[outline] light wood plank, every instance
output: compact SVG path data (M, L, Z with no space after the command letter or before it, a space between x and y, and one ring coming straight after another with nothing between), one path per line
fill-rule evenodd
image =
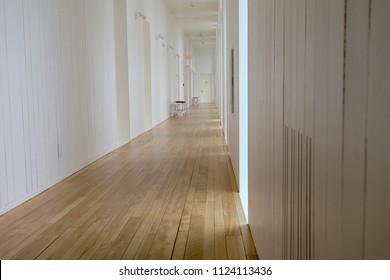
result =
M202 104L190 110L189 116L181 119L171 119L76 173L45 192L0 217L0 259L185 259L200 259L257 258L249 230L244 221L241 204L237 203L238 196L236 181L222 133L209 118L215 118L216 110L214 105Z
M245 260L246 258L244 247L242 240L243 239L239 236L228 236L226 237L227 249L228 259L231 260Z

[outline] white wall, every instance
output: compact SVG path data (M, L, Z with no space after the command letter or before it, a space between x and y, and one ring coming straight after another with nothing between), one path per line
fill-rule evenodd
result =
M205 73L209 74L210 73L214 73L214 56L215 50L211 48L196 48L194 53L195 71L197 73Z
M168 78L173 69L168 64L168 44L180 57L180 85L183 81L184 66L183 59L185 52L192 52L192 48L184 34L171 15L164 1L156 0L126 0L127 23L123 26L123 12L115 22L113 0L54 0L50 1L0 0L0 187L0 214L5 212L41 192L95 160L118 147L118 140L126 140L127 132L133 138L146 131L145 125L143 82L143 20L135 20L135 11L141 11L150 23L151 33L152 87L153 125L159 124L170 116L170 104L172 100ZM129 99L129 107L117 104L117 96L121 104ZM128 61L124 63L127 55L122 51L127 43ZM156 40L156 34L164 35L164 40ZM123 1L117 0L118 8L125 6ZM179 94L183 97L183 87L179 86ZM125 122L117 122L118 115ZM116 67L122 72L116 76ZM128 38L118 37L126 33ZM126 121L126 114L130 115L130 120ZM122 134L118 135L118 125Z
M244 212L248 220L248 58L248 44L249 40L248 35L248 0L239 0L239 59L238 63L239 67L239 106L239 177L236 178L239 182L240 195Z
M249 223L261 259L389 259L390 235L389 215L390 211L390 148L390 97L389 93L390 55L389 25L390 21L390 2L362 0L356 1L346 1L260 0L249 0L249 7Z
M185 60L184 63L184 74L185 75L187 75L187 86L184 87L185 91L184 92L184 100L186 100L188 105L190 105L192 101L191 101L195 91L195 72L194 68L195 63L194 62L195 50L192 46L188 37L186 39L185 46L186 44L185 55L193 56L193 60ZM185 76L184 77L184 83L186 79Z
M214 60L215 50L211 48L196 48L194 52L194 69L196 74L195 75L195 85L194 89L195 95L196 96L200 97L201 95L200 91L201 91L200 87L201 79L201 74L212 74L212 78L214 79ZM215 97L214 87L212 87L212 91L211 96ZM202 102L202 99L200 99L200 102Z
M219 115L225 139L227 139L228 135L229 126L228 125L228 111L227 88L228 84L227 69L228 65L227 52L227 44L226 40L227 35L226 0L218 0L218 18L217 33L215 61L216 61L215 71L216 89L216 105Z
M240 188L240 138L240 115L239 70L239 26L238 22L239 18L238 0L230 0L228 1L220 0L220 14L217 45L217 49L216 70L217 74L216 89L216 99L217 107L221 118L224 133L228 146L233 168L238 186ZM231 49L234 49L234 102L232 96L232 60Z
M150 25L151 41L152 86L152 126L156 125L170 117L170 106L176 99L178 89L180 98L184 98L184 90L183 86L184 80L184 57L186 50L191 49L183 31L173 17L164 1L158 0L127 0L128 26L129 50L129 73L130 95L130 127L131 139L146 131L142 121L144 117L143 76L142 18L135 19L135 14L140 11L146 18ZM179 65L180 68L178 80L174 80L176 65L172 58L177 54L180 56ZM157 34L160 34L164 39L156 39Z
M21 203L115 148L117 144L117 131L113 5L112 1L74 1L64 0L42 1L22 1L0 0L0 113L0 214Z
M239 92L239 34L238 30L239 26L238 20L239 20L238 0L226 0L227 36L226 42L227 48L227 53L226 55L227 61L226 65L227 69L227 80L226 91L228 124L227 139L231 159L237 182L239 187L240 166L239 163L240 158L239 143L240 139L239 126L240 115L239 108L240 103ZM234 52L234 69L232 70L232 48ZM234 72L234 90L232 88L232 71ZM232 89L234 94L232 96Z
M114 18L115 38L116 78L117 100L118 135L118 139L121 145L130 140L130 122L129 103L129 83L128 60L128 50L127 27L127 13L126 0L114 0Z

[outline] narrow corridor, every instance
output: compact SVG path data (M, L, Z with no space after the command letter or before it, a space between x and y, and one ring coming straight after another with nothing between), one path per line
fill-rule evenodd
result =
M171 118L122 147L90 165L36 197L0 217L0 259L186 259L258 259L250 232L245 220L237 190L236 182L215 106L211 104L201 104L192 108L186 118Z

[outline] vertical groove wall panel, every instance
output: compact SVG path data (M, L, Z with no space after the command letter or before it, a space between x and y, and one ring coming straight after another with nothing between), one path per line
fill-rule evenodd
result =
M271 229L278 228L280 221L278 218L278 210L275 206L275 195L274 193L277 188L275 188L275 179L273 167L276 159L275 156L275 143L274 122L275 100L275 88L274 84L275 76L275 8L275 1L271 1L267 0L267 51L268 52L267 59L267 64L269 68L267 80L268 88L268 98L267 105L268 109L267 118L267 125L268 135L267 139L268 145L268 151L269 163L267 167L268 185L269 207L270 209L268 217L268 223L272 226L268 229L268 233L271 238L272 245L271 246L270 255L275 258L276 249L281 238Z
M67 1L63 0L43 1L20 0L16 1L2 0L0 4L0 37L1 111L0 171L2 175L0 180L1 196L1 213L5 212L47 188L116 147L116 113L114 54L112 1ZM87 16L90 10L94 11L92 16Z
M309 173L308 180L309 181L308 188L308 193L309 191L308 200L308 214L309 212L308 219L309 224L308 229L308 238L309 240L308 245L309 249L306 251L308 251L308 255L307 259L314 259L314 161L313 157L314 147L313 149L314 144L311 138L309 138L309 143L308 147L309 154L308 158L309 162L308 167L309 165L308 172Z
M84 165L86 160L88 159L88 142L89 128L88 124L89 120L88 118L89 106L89 94L88 70L87 59L87 53L86 48L87 42L86 29L85 2L79 2L78 0L77 6L79 22L80 28L78 36L78 53L79 73L80 73L78 77L79 81L80 101L78 105L79 107L79 115L83 117L78 120L78 126L77 135L79 135L82 140L77 142L76 154L78 154L78 158L76 164L80 166Z
M73 85L72 72L72 68L73 60L72 60L75 43L72 37L72 27L74 22L71 4L72 5L73 1L69 1L65 2L60 2L58 11L59 21L59 38L60 44L58 47L60 50L59 55L61 63L59 65L59 70L62 76L60 89L61 93L58 96L57 106L59 107L58 114L58 125L59 125L57 134L59 149L61 149L59 159L60 171L65 172L70 169L72 154L72 149L77 139L74 136L72 129L74 125L75 118L82 117L75 114L75 108L74 104L75 100L75 93L72 89ZM71 24L68 24L67 20L71 20ZM76 67L75 72L78 72Z
M4 135L3 108L3 99L2 94L1 92L0 94L0 209L7 203L6 198L6 187L5 189L7 179L6 168L6 163L4 141L5 135ZM3 90L3 85L2 87L3 82L2 78L2 74L0 71L0 91L2 92ZM0 37L1 35L1 30L0 32ZM2 4L0 1L0 5ZM1 14L1 10L0 8L0 12Z
M118 133L118 140L122 143L128 142L130 138L130 129L129 98L129 84L128 45L128 38L126 25L127 25L127 0L114 1L114 22L115 58L115 69L116 75L115 79L117 92L117 105ZM107 70L110 76L111 72ZM170 69L167 65L166 69ZM162 53L160 57L163 57Z
M7 164L6 160L5 137L5 111L5 107L7 87L6 58L6 44L5 21L4 0L0 0L0 61L3 63L0 63L0 207L2 207L8 203L7 187Z
M302 170L301 171L301 187L300 185L301 193L301 202L300 217L301 221L300 230L300 254L299 259L310 259L307 253L308 249L310 248L309 244L310 236L307 231L308 223L307 217L310 212L309 204L311 200L308 196L309 192L307 182L307 175L309 170L308 161L308 143L309 137L302 133L301 136L301 162L302 160L301 166Z
M259 181L259 190L261 195L260 212L260 218L263 223L267 225L267 213L268 215L267 206L268 202L267 191L268 187L266 183L267 178L266 165L267 150L266 146L267 136L265 132L266 126L266 116L267 106L266 102L267 76L267 72L265 67L260 67L259 86L259 118L258 127L259 125L260 134L258 135L259 155L262 159L258 167ZM259 65L267 65L267 42L266 38L267 34L267 16L266 18L267 10L267 0L260 0L259 3L260 14L259 25L259 36L260 40L259 45ZM263 251L264 255L269 256L271 251L270 246L264 246ZM262 243L265 244L267 239L267 231L263 229Z
M305 9L306 13L305 18L305 81L304 89L305 91L304 102L304 131L306 135L306 192L307 210L305 219L306 221L306 226L305 230L307 239L306 240L306 259L312 259L313 257L312 250L313 252L313 237L312 230L314 213L314 209L312 206L313 196L312 187L313 177L312 179L313 164L311 151L312 145L311 139L314 137L314 122L315 118L314 109L315 99L314 88L315 50L315 40L316 20L315 9L316 2L314 1L306 0L305 5Z
M304 93L304 131L309 137L313 137L314 133L314 104L315 100L314 89L314 76L315 74L314 69L315 44L315 32L316 28L315 1L306 0L305 5L305 20L305 64L304 66L305 70Z
M389 3L385 1L340 1L332 0L300 1L284 1L285 9L283 16L283 64L277 64L281 54L275 51L275 66L267 60L260 59L258 72L252 73L250 83L263 83L250 91L249 115L258 117L259 125L250 125L249 138L250 144L258 140L260 149L254 153L256 145L250 145L250 177L260 181L250 180L251 197L261 195L260 206L249 206L250 215L255 216L267 231L262 233L258 224L252 228L254 239L258 247L265 248L263 258L277 257L276 248L268 248L276 243L277 222L270 223L267 215L273 211L264 199L272 198L274 202L278 201L268 189L270 181L266 177L270 166L274 175L278 170L282 176L279 187L283 190L279 198L281 202L281 243L279 258L304 259L361 259L388 258L390 227L383 221L388 218L390 199L388 188L390 163L387 145L390 141L389 80L389 41L388 20ZM265 151L278 139L267 137L270 131L268 122L276 122L269 115L273 112L264 107L264 103L269 105L269 94L276 94L282 89L282 97L277 106L284 106L283 111L277 115L283 122L278 124L282 134L282 160L278 166L275 157L264 156ZM275 50L278 50L277 19L274 38L269 34L270 30L263 17L268 18L261 9L258 14L250 13L250 23L255 16L262 25L254 27L254 34L259 34L259 40L275 40ZM272 46L270 42L263 42L260 47L250 46L250 57L264 54L263 46ZM263 74L271 71L275 67L275 93L269 83L269 76ZM270 228L274 230L274 236L269 236ZM282 81L276 81L282 75Z
M82 23L82 10L77 1L71 1L69 16L71 19L71 24L69 25L71 33L70 39L71 45L71 69L70 76L71 86L70 91L72 94L71 100L69 101L70 107L66 112L72 112L67 118L71 124L71 131L69 131L68 150L68 161L67 159L68 166L60 171L65 172L63 173L71 172L82 164L82 159L79 154L80 146L83 142L79 143L77 135L82 135L82 130L81 123L78 119L78 116L83 115L80 105L84 101L78 96L82 96L83 94L80 90L80 83L79 79L81 70L82 69L79 57L79 51L83 49L80 36Z
M303 226L303 221L302 217L303 209L303 196L304 196L302 187L303 177L303 160L302 137L304 133L304 93L305 57L305 13L306 15L305 6L305 0L298 0L296 4L297 8L296 16L297 18L297 32L296 36L297 40L297 51L296 58L297 56L296 69L296 117L297 139L297 227L296 231L297 237L297 259L303 259L302 255L304 240L302 232Z
M370 40L369 45L368 93L367 112L366 156L366 200L364 252L365 252L364 258L369 259L377 258L380 259L390 259L390 224L387 222L390 211L390 192L389 188L390 176L390 151L389 147L390 139L390 96L389 92L390 86L390 30L388 27L390 23L390 2L385 0L379 0L377 1L370 1L370 25L369 36Z
M51 2L50 4L43 3L42 8L44 21L42 21L42 27L44 30L44 39L45 43L44 52L46 67L45 87L46 93L45 112L46 110L45 118L45 122L47 122L48 144L46 147L49 147L49 152L47 152L46 167L49 172L48 181L48 185L55 183L60 174L59 170L58 143L58 131L56 118L57 110L56 106L58 97L58 83L60 78L56 73L58 61L56 51L57 33L55 28L57 21L53 19L56 13L55 6L55 2Z
M26 170L25 143L24 126L25 110L22 98L25 81L25 64L24 39L23 35L24 33L23 16L22 1L19 0L14 2L16 4L8 6L13 10L14 21L9 21L9 20L12 15L6 19L12 24L9 25L10 30L15 23L13 30L7 31L7 36L10 40L7 40L10 60L8 66L9 71L12 78L10 92L11 102L12 126L13 156L14 162L13 169L18 171L19 175L14 173L15 189L15 195L14 199L17 200L27 192L26 179ZM9 36L10 32L12 32L13 36Z
M304 89L305 83L305 35L305 23L306 12L305 8L306 0L298 0L297 3L297 55L296 71L297 74L296 79L296 116L297 140L297 149L298 153L297 160L298 165L297 167L298 171L297 178L297 197L298 195L297 207L297 259L303 259L303 254L306 237L303 236L304 221L303 217L304 209L303 199L305 195L303 191L304 167L304 153L303 146L304 124L304 118L305 112L304 99L305 93Z
M306 46L305 42L306 36L306 27L305 29L306 21L306 0L298 0L297 5L297 56L296 71L297 78L296 91L296 122L297 130L304 133L305 117L305 80Z
M292 43L292 38L291 40L293 26L291 21L292 7L292 1L285 1L284 18L284 82L283 80L284 86L284 123L289 127L291 127L291 100L292 84L291 86L292 75L294 75L295 71L291 71L292 69L292 59L296 55L290 50L293 48Z
M5 150L4 143L4 134L3 113L2 98L0 95L0 114L1 118L0 125L0 209L5 205L7 204L6 198L7 196L6 192L6 188L3 186L6 186L7 179L6 168ZM0 90L2 90L1 86L2 86L1 80L0 82Z
M48 180L49 184L56 181L59 176L58 155L58 140L56 116L57 109L55 105L57 102L57 90L58 78L55 71L56 69L57 58L55 54L55 49L56 35L53 24L51 19L53 15L53 3L50 4L42 3L42 15L43 15L41 24L44 31L43 35L44 37L44 52L43 54L45 62L45 69L46 73L44 82L45 86L45 97L44 108L45 114L44 119L45 119L48 138L49 148L47 153L46 164L46 168L48 171Z
M299 177L299 159L298 140L298 136L299 132L294 128L292 128L292 140L291 138L292 146L292 171L291 191L292 195L291 199L292 201L291 216L292 232L292 247L291 245L292 251L292 259L298 259L299 251L299 241L298 237L299 221L299 187L298 183ZM296 97L295 100L296 103Z
M287 145L288 149L287 150L288 154L287 158L288 162L287 169L288 167L287 176L287 212L288 226L287 231L288 229L288 259L294 259L294 212L293 214L294 208L294 191L293 187L294 177L293 169L294 157L294 150L293 139L294 129L288 126ZM289 115L285 114L286 118Z
M364 199L365 158L366 120L367 87L368 51L368 18L369 0L358 0L356 1L348 1L347 8L346 51L346 61L344 122L343 177L343 192L342 211L343 225L342 229L343 259L363 259L363 237Z
M94 93L98 93L100 89L98 85L98 79L97 74L99 65L98 61L99 53L99 44L97 30L98 30L98 26L96 21L99 19L97 14L98 10L98 5L94 5L93 1L88 1L85 9L90 11L89 17L87 19L89 22L89 27L87 32L87 36L90 35L90 42L89 47L90 49L88 55L90 55L89 65L89 69L91 77L90 100L90 113L89 117L90 123L90 138L96 138L98 141L89 146L89 158L92 158L95 153L98 146L101 140L98 136L98 129L96 119L98 119L99 113L99 95Z
M388 78L388 32L385 27L388 20L389 3L382 1L346 1L326 0L306 1L275 1L275 26L272 25L270 5L263 2L250 2L249 12L250 34L250 56L256 59L250 63L249 138L249 178L250 202L249 206L250 222L255 242L259 248L261 258L288 258L295 259L386 258L387 254L384 249L389 242L388 225L382 221L389 211L389 191L385 188L390 180L385 170L389 170L388 149L389 119ZM278 128L281 133L280 158L268 152L276 147ZM272 56L272 45L274 49L274 61L263 55ZM281 174L280 181L275 180L275 174ZM276 215L278 207L279 202L280 216ZM284 7L282 14L279 4ZM371 21L372 30L368 30ZM275 219L271 222L270 215Z
M29 24L30 28L29 33L30 43L29 56L30 54L31 82L31 88L30 109L31 107L30 115L31 143L32 161L34 168L33 172L34 178L33 184L34 188L33 191L37 190L40 183L39 180L39 169L37 151L38 153L38 122L38 109L39 111L38 102L40 97L39 92L39 68L36 62L39 61L39 54L37 50L37 47L39 39L39 26L37 22L40 17L37 15L39 8L39 2L35 5L31 5L29 12Z
M106 123L105 129L105 134L109 136L106 139L106 149L103 153L107 153L117 147L118 137L118 125L112 125L112 119L117 123L117 105L116 94L113 94L117 91L116 82L115 53L114 20L113 22L114 6L113 1L102 1L105 3L106 27L106 36L104 40L106 44L106 57L105 64L108 66L103 69L105 70L104 77L108 78L108 83L106 83L106 89L104 93L105 98L104 109L108 103L111 110L106 111L107 113L105 121Z
M284 6L284 78L283 82L284 86L284 100L283 104L284 108L284 116L283 120L286 127L286 135L285 139L286 143L285 168L285 205L286 235L286 258L290 260L293 256L292 247L292 194L291 190L292 176L292 143L291 139L292 131L290 124L291 120L291 115L290 111L291 107L291 72L291 51L291 1L285 1Z
M265 34L266 38L266 63L268 71L266 73L265 107L265 124L264 151L265 156L264 158L268 164L265 164L264 174L265 180L265 194L267 198L265 207L270 211L264 211L265 215L265 222L271 226L267 230L267 235L266 239L270 240L271 244L269 254L273 257L274 239L273 231L270 229L274 228L272 189L273 189L272 180L273 153L272 152L273 148L272 129L272 96L274 95L273 88L273 76L274 68L273 59L274 55L273 48L274 39L273 34L274 34L273 19L273 3L267 0L266 3L266 30Z
M141 134L144 130L144 124L141 122L134 122L133 120L143 119L144 113L144 97L140 93L144 93L144 84L141 82L144 80L143 59L143 22L140 17L135 21L131 18L135 27L134 33L129 35L130 46L129 69L129 82L133 82L133 89L130 93L129 99L134 101L137 100L137 106L131 106L130 112L130 116L131 124L135 124L130 126L130 137L131 139ZM175 65L175 53L173 50L172 57L173 65ZM134 80L130 77L136 77L138 72L139 78Z
M312 171L312 167L310 159L310 151L312 147L311 138L293 128L285 126L283 158L285 162L283 166L283 185L284 183L282 198L283 196L283 245L284 247L283 258L292 259L310 259L311 257L309 253L311 246L310 240L312 235L309 229L310 225L311 206L312 200L310 193L311 193L310 175Z
M314 109L315 113L314 128L314 202L315 206L314 219L314 258L319 259L326 259L327 246L326 241L327 231L326 218L327 208L327 152L327 142L326 142L328 130L327 116L328 72L328 54L329 32L329 5L328 1L317 0L315 9L316 21L315 37L314 78L314 88L315 100Z
M329 0L329 32L328 77L327 102L328 106L327 119L328 124L327 143L327 217L327 254L326 258L331 259L337 259L341 254L341 236L342 222L340 214L342 211L342 135L343 90L344 52L344 9L345 5L343 1L335 0Z
M258 100L259 92L258 93L259 85L258 77L259 71L259 55L258 51L260 38L259 37L259 0L248 0L248 14L249 22L248 26L249 30L248 47L249 47L248 54L251 58L248 63L248 90L250 94L248 96L248 150L250 151L248 154L248 194L248 202L251 207L251 213L248 217L248 221L251 226L251 230L259 232L262 231L258 222L260 218L260 210L257 198L259 192L258 157L259 159L258 144L259 141L257 139L259 132L258 128L259 112L258 108L259 104ZM256 237L256 244L262 244L260 233ZM258 253L261 258L264 258L263 250L259 247Z
M31 92L29 100L30 112L30 121L29 125L31 136L30 141L31 151L32 175L33 193L38 191L40 186L38 173L39 169L37 151L38 153L38 130L37 117L38 108L37 104L39 96L38 74L39 76L37 61L39 61L39 58L37 50L37 46L39 39L39 34L38 32L39 28L37 24L37 20L39 17L37 14L38 9L38 5L32 5L28 0L29 18L28 16L29 32L29 59L31 75Z
M17 65L13 65L15 58L15 50L17 47L17 43L11 44L16 40L15 35L12 29L14 23L16 26L16 20L17 16L15 14L17 11L11 7L13 1L4 1L4 15L5 37L5 47L6 55L5 59L7 76L6 75L7 85L4 100L4 113L5 117L4 120L5 142L5 152L7 179L7 204L12 203L15 199L15 193L16 189L15 185L14 166L14 149L13 137L14 131L12 118L15 113L13 109L13 93L15 86L15 79L16 79L13 68L17 68ZM15 96L19 93L15 92ZM10 49L10 47L15 49Z
M56 118L57 127L58 149L59 158L58 161L60 172L67 169L66 165L69 158L68 149L69 142L67 142L69 134L65 129L65 122L67 119L65 116L68 106L67 98L70 93L66 90L69 85L67 80L67 76L65 71L66 63L58 63L56 71L60 77L64 77L59 81L58 88L58 96L56 105L57 109ZM56 25L58 34L58 43L56 49L57 55L60 61L67 61L64 57L65 50L70 41L65 37L65 33L64 29L67 26L64 22L66 9L65 2L57 2L57 11L56 16L58 17L58 21Z
M26 190L27 194L33 193L34 187L34 177L35 173L33 160L32 145L32 133L31 124L33 124L32 119L32 82L31 59L31 51L30 53L31 43L30 28L29 1L23 0L22 3L24 39L25 43L24 46L25 80L23 92L23 100L24 120L24 131L25 139L24 143L25 147L26 167Z
M283 214L282 221L283 225L282 229L283 239L282 245L283 243L283 259L288 259L288 223L287 225L288 220L288 216L287 195L287 170L288 170L287 166L288 157L287 159L288 151L288 143L287 139L288 131L288 127L284 125L283 144L284 142L283 157L283 182L282 203Z
M36 73L36 79L37 87L35 93L35 109L34 113L36 134L36 147L37 175L38 189L45 188L45 186L49 181L49 175L48 177L49 170L47 165L48 153L50 153L50 141L47 130L47 116L45 120L45 112L47 109L44 105L47 95L45 79L48 76L45 70L46 64L44 53L46 54L44 36L44 29L42 23L44 16L42 9L43 4L42 1L38 1L36 5L32 5L34 12L34 29L35 33L32 37L34 40L34 73Z
M273 78L274 90L274 109L272 118L273 124L273 136L274 147L273 151L274 160L272 170L274 179L273 184L274 216L274 238L273 259L282 259L283 245L283 236L282 232L283 226L283 168L279 168L283 165L283 127L283 58L284 60L283 51L283 0L278 0L276 1L272 1L274 4L274 28L275 32L274 53L274 74Z
M113 8L113 1L71 0L55 0L51 1L37 0L2 0L0 4L1 8L0 26L1 50L1 113L2 145L1 180L1 214L51 186L55 183L113 149L117 146L115 63ZM168 9L165 4L159 4L166 12L161 21L171 23L178 31L172 35L179 37L179 48L178 52L182 52L185 44L183 32L169 16ZM159 69L165 68L164 63L156 63ZM129 18L127 27L130 31L132 26ZM133 123L139 122L139 118L134 118ZM137 66L134 70L134 76L137 76ZM147 1L136 1L141 5ZM151 1L144 6L150 6ZM134 101L139 98L134 95ZM135 89L134 94L140 92Z
M303 180L305 173L304 165L305 157L305 153L303 148L304 146L304 133L298 131L298 143L299 165L299 170L298 177L299 175L298 193L298 197L299 201L298 206L298 256L297 258L301 260L304 259L304 255L306 239L306 235L304 238L304 222L305 222L304 218L305 214L304 209L304 204L306 196L303 186Z
M57 58L55 53L56 47L55 42L57 41L52 18L54 13L53 8L54 3L47 5L42 5L45 20L42 23L45 29L45 46L46 68L47 74L45 83L46 85L47 103L45 104L49 121L48 122L48 130L50 142L50 149L49 158L46 163L50 164L49 174L50 172L49 181L53 182L59 177L58 154L58 140L56 116L57 109L55 105L57 102L57 90L58 79L55 71L56 69ZM51 164L55 162L57 164Z

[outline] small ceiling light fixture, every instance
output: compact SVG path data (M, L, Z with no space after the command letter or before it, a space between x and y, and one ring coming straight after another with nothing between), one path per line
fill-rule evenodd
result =
M195 6L194 2L190 2L190 7L192 8L196 7Z

